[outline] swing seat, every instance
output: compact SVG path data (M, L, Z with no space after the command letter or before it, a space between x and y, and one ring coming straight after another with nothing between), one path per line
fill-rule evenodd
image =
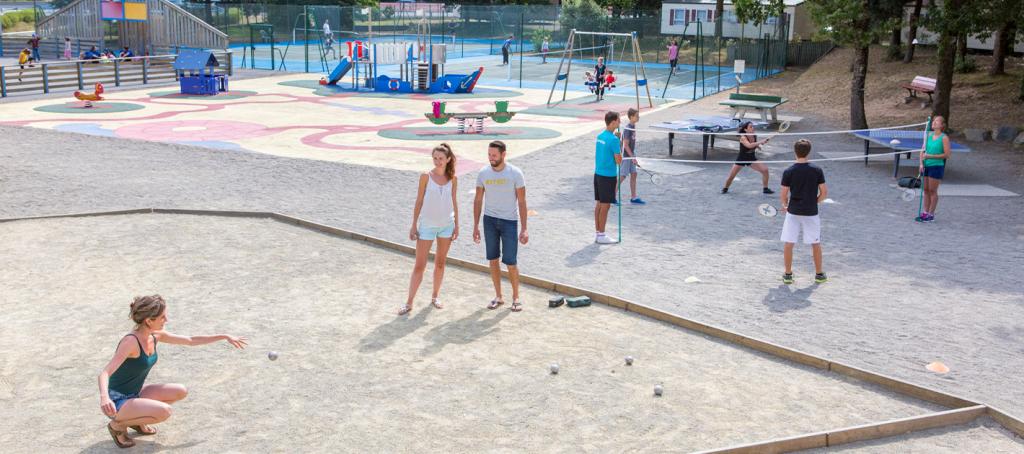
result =
M647 80L645 79L639 79L641 80L637 80L637 85L640 86L646 86L647 84Z
M558 74L556 80L566 80L568 76L568 73L564 73L566 74Z

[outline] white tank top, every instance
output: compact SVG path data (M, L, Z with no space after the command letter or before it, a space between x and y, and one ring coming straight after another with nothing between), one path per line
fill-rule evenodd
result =
M454 217L454 210L452 198L452 182L448 181L445 185L439 185L433 180L432 176L428 175L428 182L425 191L423 205L420 212L419 223L421 227L445 227L453 223Z

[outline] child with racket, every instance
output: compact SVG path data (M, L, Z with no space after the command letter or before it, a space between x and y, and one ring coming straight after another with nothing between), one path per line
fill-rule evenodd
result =
M782 279L785 284L792 284L794 280L792 270L792 256L794 246L802 232L804 243L812 246L814 264L816 273L814 283L825 283L827 279L822 267L822 250L820 242L820 222L818 206L827 196L827 187L822 169L809 163L807 158L811 150L811 144L808 140L802 139L793 144L797 162L785 170L782 177L780 195L781 206L786 213L781 236L784 246L784 258L785 272Z
M636 133L635 129L639 119L639 111L635 108L629 108L627 112L627 118L629 123L622 133L622 150L623 158L619 170L619 175L617 184L620 185L628 176L630 180L630 203L638 205L644 205L647 203L639 197L637 193L637 166L635 150L636 144Z

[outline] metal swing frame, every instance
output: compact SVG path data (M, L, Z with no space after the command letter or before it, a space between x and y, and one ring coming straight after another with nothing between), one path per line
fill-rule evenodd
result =
M650 109L654 106L636 32L626 33L598 32L579 31L573 28L569 34L549 96L546 106L551 107L554 94L559 82L563 83L562 101L566 100L568 84L568 77L571 71L572 59L576 37L580 35L626 37L631 39L633 56L634 81L636 97L636 106L640 111L640 86L644 87Z

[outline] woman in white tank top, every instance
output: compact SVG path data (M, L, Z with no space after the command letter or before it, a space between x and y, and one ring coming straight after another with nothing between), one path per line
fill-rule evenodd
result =
M458 238L457 179L455 175L456 158L448 144L443 143L432 150L434 168L420 176L412 226L409 233L410 240L416 241L416 259L410 282L407 302L397 313L401 316L411 312L415 295L422 280L426 266L430 249L436 238L438 244L436 252L431 303L436 309L442 309L442 305L438 299L439 292L443 279L447 256L452 242Z

